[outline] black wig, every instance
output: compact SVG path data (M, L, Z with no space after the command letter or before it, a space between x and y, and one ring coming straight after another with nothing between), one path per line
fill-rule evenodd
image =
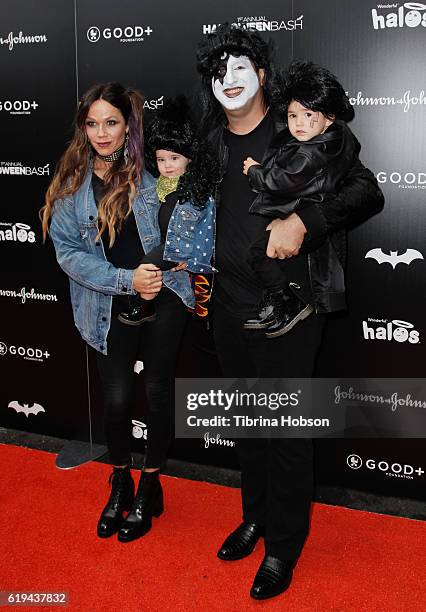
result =
M276 111L281 109L281 82L279 74L274 64L275 46L271 40L265 41L256 31L240 28L226 23L221 25L212 33L207 35L198 46L197 57L197 68L202 77L201 105L202 115L202 129L210 129L218 124L219 120L224 119L224 113L222 107L214 96L212 89L212 79L223 59L224 53L238 57L245 56L251 60L257 70L261 69L265 71L265 83L263 87L265 107L272 106Z
M155 176L159 175L156 160L156 150L166 150L183 155L191 160L186 171L179 180L177 192L181 203L190 200L197 208L203 208L207 203L209 196L213 195L219 174L217 161L210 151L206 141L198 136L192 120L187 100L184 96L178 96L174 99L165 99L163 106L156 114L146 130L145 141L145 160L148 170Z
M354 110L342 86L331 72L309 61L295 60L290 65L284 75L284 102L286 110L293 99L308 109L321 112L325 117L339 119L349 123L354 117Z

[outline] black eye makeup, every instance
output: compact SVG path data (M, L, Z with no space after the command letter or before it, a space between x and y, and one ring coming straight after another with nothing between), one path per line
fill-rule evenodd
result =
M217 79L218 79L222 82L226 74L227 70L227 65L225 64L220 64L216 70L214 74L215 81Z

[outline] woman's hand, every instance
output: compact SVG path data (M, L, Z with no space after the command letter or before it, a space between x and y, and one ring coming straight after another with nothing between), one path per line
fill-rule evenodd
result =
M162 271L153 264L141 264L134 270L132 287L145 299L152 299L160 292L162 285Z
M295 212L285 219L275 219L265 228L270 231L269 241L266 253L268 257L275 258L284 259L298 254L306 233L306 227L300 218Z

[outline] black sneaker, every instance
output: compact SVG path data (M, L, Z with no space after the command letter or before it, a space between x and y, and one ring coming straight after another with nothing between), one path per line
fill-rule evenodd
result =
M134 305L130 307L128 311L120 312L117 316L119 321L127 325L137 326L147 322L155 320L156 316L153 300L147 300L139 299L137 302L135 299Z

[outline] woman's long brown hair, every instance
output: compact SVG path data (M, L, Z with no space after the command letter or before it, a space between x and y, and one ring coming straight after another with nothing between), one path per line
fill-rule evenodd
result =
M109 244L112 246L125 218L130 214L137 187L140 183L143 167L143 98L137 90L124 87L118 83L96 84L81 97L74 120L74 135L59 163L46 194L45 203L40 212L44 240L46 237L55 202L73 194L80 188L88 171L91 146L87 137L85 123L91 105L96 101L102 99L121 111L128 129L128 140L127 144L128 154L126 162L123 156L109 167L103 179L108 186L107 192L98 205L98 240L107 227L110 239Z

